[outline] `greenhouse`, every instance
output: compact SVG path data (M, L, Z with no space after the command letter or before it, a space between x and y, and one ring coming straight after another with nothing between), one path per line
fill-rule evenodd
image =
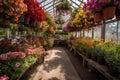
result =
M0 0L0 80L120 80L120 22L120 0Z

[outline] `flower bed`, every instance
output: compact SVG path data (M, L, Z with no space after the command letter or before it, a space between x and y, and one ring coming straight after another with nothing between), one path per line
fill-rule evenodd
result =
M25 69L26 70L40 59L37 59L41 57L40 56L45 54L45 52L43 48L41 47L34 47L27 42L23 40L21 38L15 41L16 40L10 40L6 39L2 41L4 41L4 43L2 43L1 47L0 51L1 49L0 58L0 80L17 80L15 79L19 78L20 75L24 73ZM2 51L3 49L4 51L4 52ZM9 45L9 49L8 47ZM16 47L17 46L19 47ZM6 47L8 48L5 48ZM4 50L5 49L7 50Z

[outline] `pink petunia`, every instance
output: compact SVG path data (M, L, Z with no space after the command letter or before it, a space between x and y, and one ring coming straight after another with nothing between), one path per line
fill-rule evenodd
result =
M0 80L9 80L9 77L6 75L4 75L0 77Z
M16 66L17 68L21 65L20 62L16 62L15 64L15 68Z
M0 56L0 60L7 60L8 58L7 54L1 54Z

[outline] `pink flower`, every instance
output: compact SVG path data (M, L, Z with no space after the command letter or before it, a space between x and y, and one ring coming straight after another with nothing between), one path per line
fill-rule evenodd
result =
M41 47L39 48L39 52L41 55L45 55L46 53L45 49Z
M2 75L4 76L0 77L0 80L8 80L10 78L6 75Z
M18 52L19 56L19 58L23 58L22 59L26 57L26 54L23 52Z
M7 60L8 58L7 54L1 54L0 56L0 60Z
M37 52L33 49L26 49L26 51L25 52L30 55L36 54L34 53Z
M15 68L16 66L17 68L21 65L20 62L16 62L15 64Z
M5 60L13 58L13 59L17 58L21 58L22 59L26 57L26 54L23 52L9 52L5 54L1 54L0 56L0 60Z

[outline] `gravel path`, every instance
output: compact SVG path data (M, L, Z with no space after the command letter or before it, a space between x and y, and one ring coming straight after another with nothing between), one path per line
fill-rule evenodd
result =
M33 79L34 80L81 80L73 66L71 62L63 48L59 47L54 47L54 48L48 51L48 54L45 58L45 60L43 64L38 66L37 69L37 71Z

